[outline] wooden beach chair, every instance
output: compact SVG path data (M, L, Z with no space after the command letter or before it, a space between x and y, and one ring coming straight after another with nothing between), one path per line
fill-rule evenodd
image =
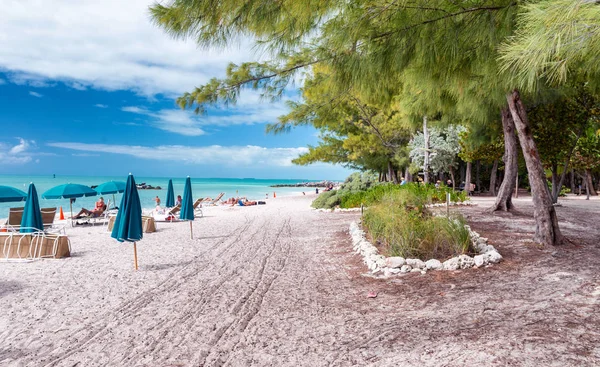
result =
M46 233L42 231L36 231L31 233L22 233L16 232L0 233L0 246L2 246L2 256L4 261L31 261L43 258L53 258L55 259L70 256L71 248L70 241L67 236L63 235Z
M2 232L12 232L17 231L20 229L23 213L24 208L20 207L21 208L9 208L9 216L6 222L1 227Z

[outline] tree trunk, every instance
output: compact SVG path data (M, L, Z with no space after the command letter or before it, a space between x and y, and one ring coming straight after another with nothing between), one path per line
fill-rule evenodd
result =
M570 181L571 193L574 194L576 193L576 186L574 170L572 168L570 171Z
M559 186L558 171L558 164L554 163L553 163L551 168L552 180L552 202L555 203L557 202L560 191L560 187L563 185Z
M480 173L480 167L481 165L479 160L477 160L476 165L476 180L475 178L476 190L477 190L481 192L481 188Z
M465 192L469 195L471 190L470 191L471 181L472 162L467 162L466 166L465 183L463 190Z
M452 184L452 189L454 190L456 189L455 180L454 171L453 167L450 167L450 172Z
M586 180L586 184L589 189L589 195L593 195L594 196L598 195L593 185L591 170L587 169L589 170L586 170L586 174L585 178Z
M493 164L490 179L490 187L489 192L490 190L491 195L495 196L496 194L496 185L498 166L498 160L496 159Z
M520 97L519 91L515 89L513 92L507 95L507 99L510 111L519 135L519 140L525 160L528 172L529 181L531 189L534 207L534 216L536 223L536 230L534 241L546 245L558 245L563 243L564 239L560 231L556 214L546 180L544 171L539 154L528 123L526 111Z
M405 172L405 180L408 182L412 182L412 175L411 175L409 167L406 167Z
M389 181L395 183L393 184L397 184L397 177L391 161L388 161L388 173Z
M589 177L589 172L587 169L585 172L584 181L586 192L586 200L589 200L590 198L590 180L588 179Z
M508 108L501 109L501 112L505 147L504 160L505 166L503 179L497 194L495 202L491 209L493 211L501 210L502 211L508 211L514 208L512 201L512 196L515 189L515 184L518 171L517 161L518 159L518 145L517 138L515 134L515 127L513 118Z
M424 151L424 183L427 184L429 183L429 133L427 127L427 116L423 116L423 122L424 144L425 144Z

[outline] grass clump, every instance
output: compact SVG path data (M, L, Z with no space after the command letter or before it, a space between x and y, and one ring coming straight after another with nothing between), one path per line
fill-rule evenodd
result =
M468 231L464 226L465 222L461 215L451 219L444 217L434 217L423 206L429 202L429 197L424 195L425 190L401 190L385 194L380 201L371 205L365 212L363 219L363 226L368 230L374 241L384 246L384 254L388 256L401 256L407 258L416 258L427 260L432 258L443 259L462 254L473 252Z

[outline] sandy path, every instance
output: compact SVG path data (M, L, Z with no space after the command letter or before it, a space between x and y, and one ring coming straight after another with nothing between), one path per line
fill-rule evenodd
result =
M0 264L0 365L15 366L248 366L451 365L593 365L600 360L599 306L600 282L597 270L600 260L600 228L589 230L581 245L545 250L527 244L532 221L530 217L489 216L479 208L465 208L474 226L506 255L506 261L498 266L454 273L430 273L378 281L361 275L366 269L352 253L346 228L356 214L317 213L309 209L309 196L271 200L265 207L208 209L204 218L195 220L196 240L190 240L187 223L160 224L158 233L147 235L138 246L141 270L132 271L132 247L111 241L100 227L72 229L74 254L71 259L20 264ZM566 205L558 211L568 217L575 210L600 211L584 203L582 208ZM566 223L564 232L579 233L576 223ZM370 289L380 293L374 300L364 297ZM527 202L518 203L527 212Z

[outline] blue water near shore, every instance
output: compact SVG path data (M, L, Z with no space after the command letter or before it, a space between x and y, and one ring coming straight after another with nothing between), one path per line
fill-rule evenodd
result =
M275 191L278 196L294 195L312 189L306 188L273 188L269 185L284 184L294 184L300 182L306 182L312 180L290 179L242 179L220 178L192 178L192 190L194 199L206 197L213 198L225 191L224 199L238 196L250 199L261 200L265 198L267 193L271 199ZM47 190L55 186L67 183L75 183L89 186L96 185L109 181L126 181L127 176L55 176L24 176L0 175L0 185L12 186L26 192L30 182L34 183L40 198L40 208L63 206L66 216L69 209L69 199L48 200L41 199L42 194ZM155 177L140 177L134 177L138 184L144 183L154 186L160 186L162 190L138 190L141 202L143 208L151 208L155 206L153 199L157 196L161 199L163 206L166 200L167 187L169 178ZM73 206L74 213L78 212L82 207L92 209L98 197L91 197L77 198ZM22 207L25 202L0 203L0 218L7 218L9 207ZM185 178L172 178L175 195L183 195ZM112 195L102 195L105 201L113 201ZM122 194L115 194L117 205L121 202Z

